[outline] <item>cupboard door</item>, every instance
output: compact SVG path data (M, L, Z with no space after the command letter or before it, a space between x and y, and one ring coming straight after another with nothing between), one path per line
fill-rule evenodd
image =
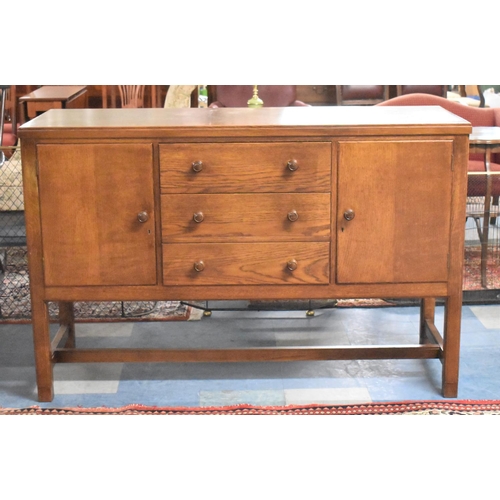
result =
M337 268L337 283L393 283L416 282L442 282L447 281L452 189L452 158L453 144L451 140L422 140L402 141L386 141L340 142L338 161Z
M126 285L147 285L156 283L155 231L152 144L78 144L50 145L38 145L38 164L45 282L47 286Z

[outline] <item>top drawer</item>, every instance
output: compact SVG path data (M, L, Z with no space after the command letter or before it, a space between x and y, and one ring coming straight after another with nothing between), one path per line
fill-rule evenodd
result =
M269 143L177 143L160 145L161 193L256 192L330 192L331 172L331 142L274 142Z

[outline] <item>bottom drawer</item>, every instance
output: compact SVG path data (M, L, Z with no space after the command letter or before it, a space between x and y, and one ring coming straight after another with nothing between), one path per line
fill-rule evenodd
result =
M260 243L238 244L227 243L189 244L163 244L163 285L253 285L272 284L277 285L328 284L330 272L329 256L330 251L328 242L289 242L285 243Z

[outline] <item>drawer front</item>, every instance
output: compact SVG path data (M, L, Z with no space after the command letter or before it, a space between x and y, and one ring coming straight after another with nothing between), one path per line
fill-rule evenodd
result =
M330 247L328 242L298 242L294 243L256 243L242 244L232 243L182 244L163 244L163 285L263 285L270 284L279 285L328 284L330 269Z
M330 194L293 194L195 194L191 195L165 194L161 196L162 234L162 242L186 242L255 241L328 241L330 236Z
M160 145L161 193L258 192L330 192L331 166L331 142L290 142L288 143L228 143L164 144Z

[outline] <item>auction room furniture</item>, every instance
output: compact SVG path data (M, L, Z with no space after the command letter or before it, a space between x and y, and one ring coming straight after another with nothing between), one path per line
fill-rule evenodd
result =
M500 188L498 185L500 173L500 150L495 140L498 134L497 129L500 125L500 108L479 108L466 105L440 97L428 94L410 94L391 99L378 106L440 106L469 121L476 131L482 130L482 134L475 133L471 138L473 143L480 142L470 149L468 168L469 175L467 195L472 197L477 196L484 197L484 210L482 216L484 230L477 226L482 248L481 256L481 276L482 286L486 286L487 249L490 218L491 202L498 207L499 201L498 192ZM488 183L491 188L492 200L487 191ZM485 133L483 127L493 130ZM479 221L475 217L476 225Z
M223 107L247 107L247 101L253 97L253 85L215 85L208 86L210 106L212 108ZM308 106L296 98L296 85L258 85L258 96L263 100L265 108L266 107Z
M410 108L355 107L307 107L219 109L130 109L52 110L20 127L22 151L31 297L39 401L53 399L53 363L81 362L209 362L435 358L442 361L442 392L445 397L457 397L462 287L469 123L443 109L423 106ZM413 345L285 347L201 350L189 349L79 348L75 339L73 301L145 300L271 300L408 297L421 299L421 324ZM59 302L61 328L51 340L47 302ZM435 298L444 298L444 328L440 334L434 323Z
M336 85L336 99L337 105L374 105L389 99L389 85Z
M145 85L114 85L108 86L104 85L101 87L102 97L102 108L108 108L108 91L110 94L110 107L113 108L117 107L117 92L120 97L120 104L118 107L127 108L127 107L138 108L145 107ZM158 89L156 85L151 85L151 93L150 97L151 103L151 107L158 107L158 97L157 93Z
M17 128L15 86L7 85L0 85L0 148L5 147L14 147L17 143ZM0 157L3 161L5 154L0 153Z
M448 85L397 85L397 96L417 93L421 93L439 96L445 98L447 95Z
M497 221L495 216L490 221L491 211L491 206L492 200L498 209L500 194L500 168L493 172L491 158L494 152L500 153L500 127L474 127L469 139L471 152L481 152L484 156L484 172L477 171L468 173L471 179L472 192L470 187L468 194L472 196L484 196L484 210L482 227L476 222L481 243L481 283L483 287L487 287L487 279L486 274L488 250L489 226Z
M21 122L23 123L27 120L31 120L40 114L50 109L62 109L85 108L87 104L86 95L86 86L43 86L30 93L19 98L22 114L22 118Z

